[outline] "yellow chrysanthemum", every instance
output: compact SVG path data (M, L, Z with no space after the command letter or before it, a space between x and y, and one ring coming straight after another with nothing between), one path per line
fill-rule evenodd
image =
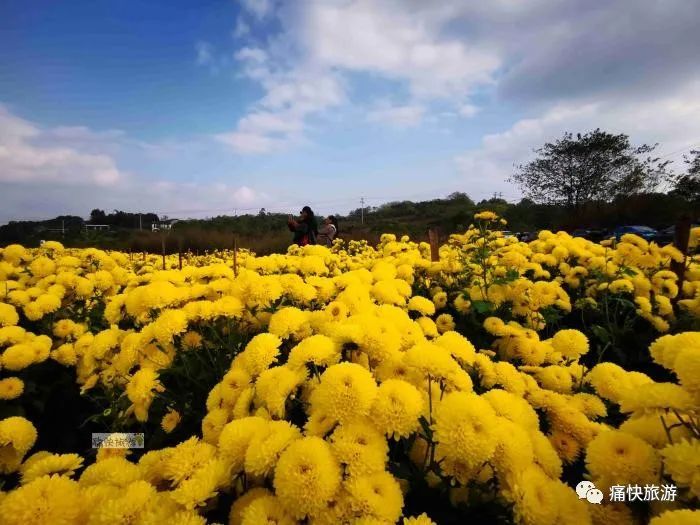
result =
M388 447L386 439L374 426L367 422L357 421L338 426L330 437L332 450L341 465L345 467L347 473L352 476L363 475L383 471L388 457Z
M455 477L460 483L465 483L480 469L484 462L489 460L495 451L497 438L496 426L498 424L494 410L486 400L474 394L457 392L446 395L436 406L434 416L434 440L437 444L435 454L438 461L442 460L441 468L446 474Z
M388 379L379 386L378 393L370 412L370 418L375 426L384 434L394 438L407 437L419 428L419 419L424 409L423 398L416 387L405 381L398 379Z
M275 469L274 484L275 492L281 503L291 515L299 519L321 512L339 488L341 480L341 472L340 467L332 452L330 445L318 437L307 437L294 442L282 453Z
M32 458L28 458L27 462L21 467L22 479L23 484L29 483L43 476L48 475L57 474L64 475L69 477L73 476L74 472L82 466L83 458L77 454L50 454L41 457L34 461L31 461Z
M8 377L10 378L0 379L0 400L10 400L15 399L22 395L24 388L24 382L20 379L16 377Z
M403 495L399 484L393 476L387 472L379 472L373 474L351 478L346 484L347 489L350 494L352 507L355 512L394 524L400 517L403 506Z
M660 465L660 459L657 453L650 445L639 438L616 430L600 432L588 445L586 452L586 466L593 479L604 479L612 481L617 484L645 484L653 483L657 476Z
M177 410L171 409L162 417L161 423L161 428L167 433L171 433L177 426L181 420L181 416Z
M370 372L359 365L352 363L341 363L330 367L322 374L320 383L314 390L310 398L312 410L321 412L329 415L341 423L368 415L378 391L378 388Z
M55 475L41 477L12 491L0 500L0 514L3 525L49 524L68 525L76 522L80 512L82 500L79 485L74 481L64 476Z

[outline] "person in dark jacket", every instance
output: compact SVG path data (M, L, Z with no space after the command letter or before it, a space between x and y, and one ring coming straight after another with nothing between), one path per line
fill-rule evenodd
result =
M294 233L292 243L301 246L315 244L318 236L318 222L313 212L309 206L305 206L301 211L299 217L295 219L290 215L288 218L288 229Z

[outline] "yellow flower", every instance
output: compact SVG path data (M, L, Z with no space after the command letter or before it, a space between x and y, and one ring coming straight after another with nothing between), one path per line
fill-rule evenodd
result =
M282 342L280 338L275 335L268 333L263 333L255 336L246 346L243 352L236 356L232 364L232 368L241 368L246 371L249 375L254 377L260 374L274 363L279 353L279 347Z
M448 298L446 292L439 292L434 295L432 299L436 310L442 309L447 306Z
M274 496L267 488L257 487L249 490L237 498L232 505L229 514L229 525L242 525L243 514L246 509L254 500L267 496Z
M578 330L568 329L560 330L551 338L551 343L555 350L560 353L565 357L575 359L585 354L589 351L589 342L586 336Z
M234 420L225 425L219 437L218 447L219 455L227 464L233 476L243 470L247 450L253 440L259 435L264 435L270 422L260 417L252 416Z
M483 464L490 459L495 451L497 436L496 427L498 423L493 408L486 400L474 394L458 392L445 395L435 408L433 429L436 446L435 455L438 461L442 459L441 468L445 474L455 477L460 483L465 483L476 474Z
M472 343L467 338L456 332L452 331L445 331L442 335L434 340L434 343L448 350L453 357L461 363L467 365L473 365L476 354L476 351Z
M307 516L312 516L324 510L327 503L334 496L340 485L341 479L341 469L327 442L317 437L307 437L294 442L282 453L275 469L274 484L275 492L281 503L292 516L301 519Z
M331 448L339 463L345 467L347 472L351 476L358 476L383 471L388 457L388 447L385 437L372 425L366 422L357 421L338 426L331 436Z
M69 476L73 476L74 472L82 466L83 458L77 454L49 454L43 455L32 462L32 458L38 454L36 454L26 460L21 469L22 477L22 484L26 484L47 475L58 474Z
M660 464L658 454L651 446L639 438L616 430L600 432L588 445L586 452L586 467L594 480L599 479L609 480L617 484L639 484L652 483L657 477Z
M484 399L487 400L494 410L496 414L509 420L528 430L533 432L539 430L539 420L537 414L528 402L518 396L501 389L493 389L480 396Z
M453 317L449 314L440 314L436 319L435 323L437 327L439 333L443 334L452 331L455 327L455 323Z
M193 350L201 347L203 341L202 337L198 332L192 331L187 331L182 337L181 341L184 349L189 350Z
M415 311L425 316L429 316L435 314L435 304L427 298L419 296L414 296L409 300L408 305L408 311Z
M0 500L0 515L4 524L9 525L25 525L35 523L45 523L68 524L76 522L81 509L82 500L78 483L68 478L57 475L41 477L12 491Z
M177 426L181 420L181 416L178 411L173 409L169 409L167 413L163 417L161 421L161 428L167 433L171 433Z
M0 327L13 326L17 324L19 320L19 317L16 311L15 307L10 304L0 302Z
M79 482L82 487L86 487L94 485L107 484L122 488L141 478L141 472L138 466L120 456L110 456L90 465L84 470L80 476Z
M497 214L491 211L484 211L477 213L474 215L474 219L478 221L489 221L493 222L498 220L499 218Z
M306 379L308 373L306 368L294 369L287 365L283 365L265 370L258 379L255 385L255 392L256 396L271 415L277 418L283 418L285 415L287 400L290 398Z
M514 515L516 522L522 525L536 525L555 524L559 511L559 503L554 488L554 482L547 477L542 470L535 466L531 466L518 474L512 484L513 490L506 496L514 502Z
M280 504L280 500L276 496L260 494L253 498L242 510L240 524L243 525L253 525L273 523L279 525L295 525L297 522L287 510ZM230 521L230 525L234 525L235 521Z
M331 338L324 335L314 335L303 340L290 351L288 359L288 365L293 368L299 368L308 364L312 364L318 367L327 367L337 363L340 359L340 352L335 343Z
M268 329L270 333L275 335L283 339L292 338L299 340L303 339L306 335L310 335L310 327L307 313L295 307L284 307L276 312L271 316Z
M301 432L297 427L285 421L271 421L264 430L256 434L250 443L246 451L245 456L244 468L246 472L254 476L264 477L269 475L274 469L279 457L290 444L302 437Z
M378 391L378 388L370 372L359 365L347 362L331 366L322 374L320 383L313 391L310 399L312 411L318 411L327 414L340 423L368 415Z
M681 442L670 445L661 450L661 454L664 459L664 468L665 472L669 473L673 479L679 486L686 487L690 487L693 482L693 478L697 476L700 471L700 442L696 439L691 441L683 439ZM700 494L695 494L697 498Z
M7 370L14 371L18 371L23 369L34 363L37 358L37 353L34 347L29 344L20 343L11 346L5 349L5 350L0 358L1 363Z
M686 411L692 409L694 402L692 396L680 386L672 383L652 383L639 384L634 388L629 388L623 391L620 400L620 411L625 413L630 412L635 412L669 408L681 411Z
M224 486L228 474L225 463L218 459L211 459L195 470L179 483L177 487L170 494L172 499L188 510L204 505L207 501L216 496L218 490Z
M406 518L403 519L403 525L436 525L429 517L425 512L419 516Z
M416 388L408 382L398 379L388 379L379 386L378 393L370 412L370 418L375 426L384 434L395 439L402 437L407 437L419 428L419 419L424 409L424 404L422 396Z
M563 461L570 464L574 462L579 456L581 452L581 447L578 441L568 434L560 430L554 430L549 436L550 441Z
M420 327L424 335L429 338L434 338L439 335L438 328L434 321L428 317L419 317L416 321Z
M346 484L351 497L351 506L355 512L382 520L388 523L394 523L399 519L404 504L402 491L399 484L393 476L387 472L379 472L373 474L351 478Z
M126 387L126 392L127 396L132 403L134 407L137 420L143 422L148 419L148 411L156 393L164 391L163 387L158 380L158 373L152 369L148 368L142 368L135 373L129 381Z
M36 429L32 423L23 417L13 416L0 421L0 473L8 474L17 470L24 456L32 447L36 441L37 437L37 433Z
M22 394L24 390L24 382L20 379L16 377L8 377L0 380L0 400L10 400L18 398Z

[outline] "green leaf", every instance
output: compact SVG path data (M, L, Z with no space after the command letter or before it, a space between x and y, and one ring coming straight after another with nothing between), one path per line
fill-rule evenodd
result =
M602 342L606 344L610 342L610 335L604 327L600 325L592 325L591 330L596 337Z
M493 306L490 302L481 300L477 300L472 302L472 308L478 313L482 314L489 313L493 311Z

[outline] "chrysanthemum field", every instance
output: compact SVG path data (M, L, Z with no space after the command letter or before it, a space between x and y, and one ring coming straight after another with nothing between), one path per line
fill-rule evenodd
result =
M30 250L16 244L0 249L0 523L5 524L333 524L514 523L528 525L645 524L668 525L699 524L700 472L700 255L696 255L700 230L693 230L688 256L671 246L660 247L629 234L606 246L546 230L530 244L502 236L498 217L488 212L477 214L473 227L440 247L439 261L431 261L430 245L385 235L376 248L361 242L289 249L288 253L262 257L243 251L219 252L199 256L167 257L165 270L160 256L65 248L55 241ZM675 486L675 497L609 501L613 486ZM143 448L93 448L92 433L143 433ZM581 480L590 480L605 495L601 505L580 499L574 489Z

